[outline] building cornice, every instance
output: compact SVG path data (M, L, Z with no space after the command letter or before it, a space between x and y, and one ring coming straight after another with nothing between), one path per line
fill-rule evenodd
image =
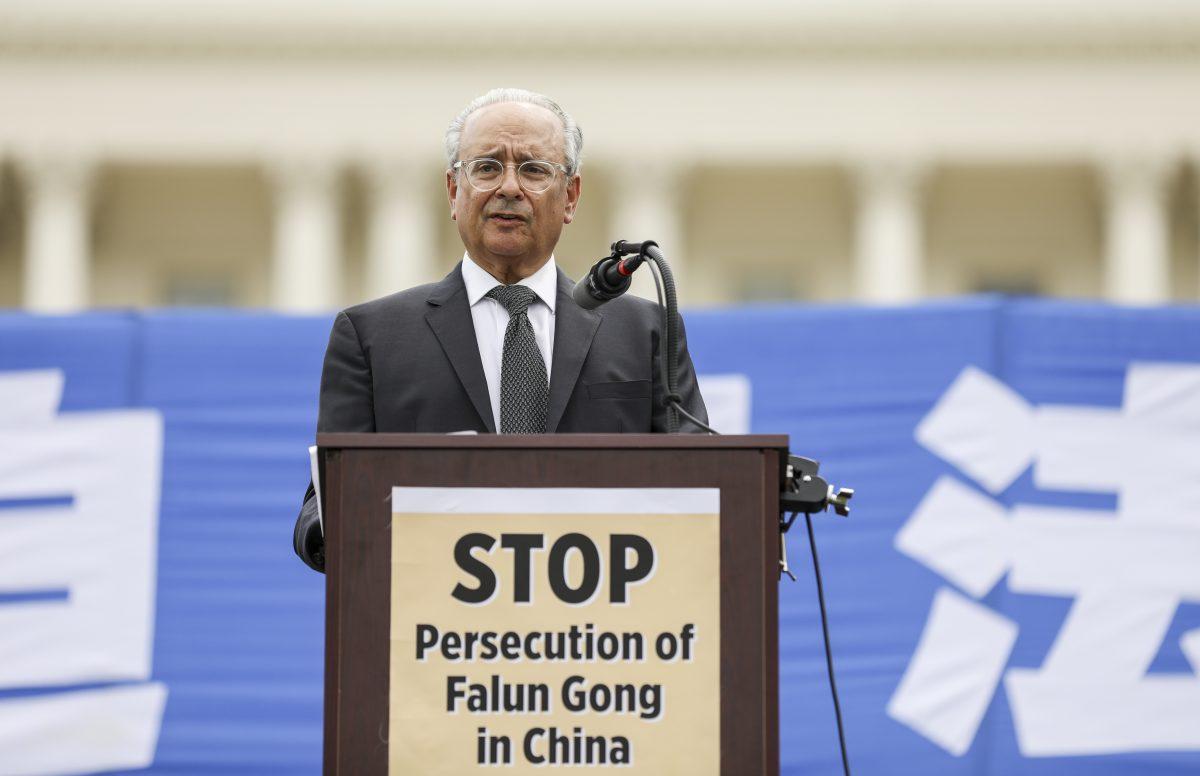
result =
M551 12L494 14L493 6L472 0L437 9L420 9L361 0L331 4L300 0L234 5L179 0L149 3L46 0L39 3L0 3L0 57L169 58L302 58L360 60L418 59L436 55L488 59L502 52L509 57L694 57L854 59L932 59L1125 58L1157 61L1200 58L1200 4L1150 1L1038 4L991 2L915 4L886 0L861 0L852 4L780 3L769 0L743 0L732 14L728 6L678 2L638 3L621 0Z

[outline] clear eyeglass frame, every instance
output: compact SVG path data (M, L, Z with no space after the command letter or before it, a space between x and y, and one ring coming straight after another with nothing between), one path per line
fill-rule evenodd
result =
M546 160L527 160L520 163L510 162L505 163L492 158L477 158L477 159L458 161L451 167L455 172L462 171L471 187L482 192L492 191L500 187L508 167L515 167L518 183L528 193L541 193L550 188L556 179L555 169L566 176L568 171L564 165ZM489 171L494 178L489 176L488 164L495 167Z

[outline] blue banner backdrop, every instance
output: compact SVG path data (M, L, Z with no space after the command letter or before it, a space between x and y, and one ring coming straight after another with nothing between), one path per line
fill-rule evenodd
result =
M758 307L688 312L689 343L701 374L744 374L751 386L751 431L790 434L793 452L819 459L830 480L858 489L852 518L815 518L853 772L860 774L1162 774L1200 771L1200 730L1179 725L1200 718L1200 556L1190 569L1146 553L1163 537L1184 549L1200 545L1200 499L1185 450L1200 458L1200 309L1142 309L983 297L906 308ZM331 319L255 313L172 311L45 317L0 314L0 380L31 370L61 370L66 382L59 416L133 407L160 412L164 432L151 681L166 685L167 697L150 769L120 771L166 775L320 773L324 582L291 554L291 528L308 476L306 449L313 436L320 365ZM780 594L782 773L825 774L840 771L807 541L802 525L788 537L796 583L783 582ZM1071 516L1103 532L1120 527L1119 595L1097 582L1086 557L1040 553L1027 539ZM0 688L0 706L68 690L71 686ZM0 609L22 605L20 580L0 584ZM1075 588L1095 602L1099 615L1073 609ZM16 648L11 635L0 632L0 653ZM0 743L25 733L0 727Z

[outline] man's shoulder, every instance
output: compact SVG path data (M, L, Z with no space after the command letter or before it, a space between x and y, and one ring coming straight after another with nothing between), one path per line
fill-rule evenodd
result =
M451 296L456 291L451 275L442 280L413 287L348 307L340 312L345 315L356 325L370 325L379 321L391 321L399 317L422 314L429 309L431 301L437 303Z
M424 307L437 283L432 283L406 289L381 297L356 304L346 308L342 311L352 318L367 317L412 307Z
M599 309L604 318L625 321L635 325L657 328L662 319L662 310L658 303L632 294L627 293L606 303Z

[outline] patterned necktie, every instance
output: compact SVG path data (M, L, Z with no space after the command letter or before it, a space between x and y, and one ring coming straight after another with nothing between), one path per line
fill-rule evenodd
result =
M501 369L500 433L545 433L548 402L548 380L545 362L537 344L527 313L528 306L535 300L534 290L522 285L499 285L488 291L487 296L499 302L510 314L504 338Z

